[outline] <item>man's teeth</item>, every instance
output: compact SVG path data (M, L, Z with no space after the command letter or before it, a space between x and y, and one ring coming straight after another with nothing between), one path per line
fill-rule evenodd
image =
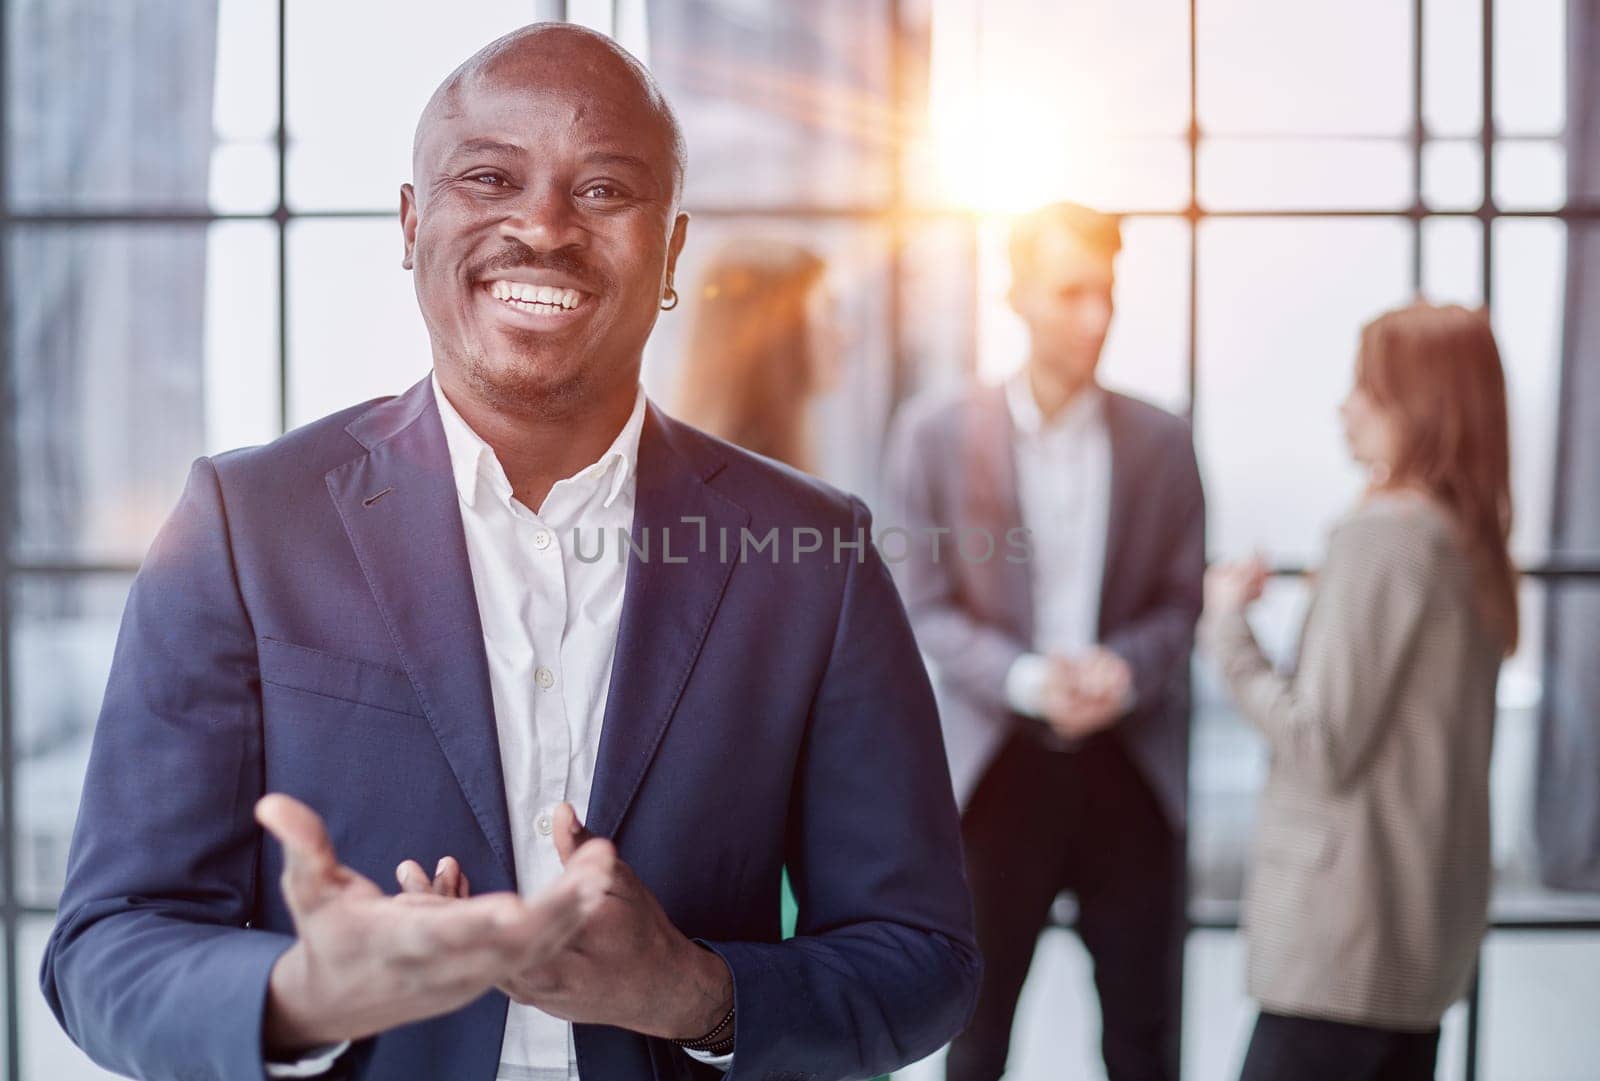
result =
M570 310L577 307L581 300L581 294L575 289L562 289L501 280L496 280L490 283L489 293L493 298L510 303L525 310L556 309Z

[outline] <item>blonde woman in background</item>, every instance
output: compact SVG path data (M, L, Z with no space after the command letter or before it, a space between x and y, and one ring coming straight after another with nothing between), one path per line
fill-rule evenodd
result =
M678 383L675 413L680 419L738 445L808 472L814 469L807 415L813 397L830 388L836 377L838 345L826 287L826 264L814 253L798 245L773 239L741 238L724 245L713 258L693 296L696 302Z
M1334 528L1303 630L1297 670L1291 679L1275 674L1252 635L1244 613L1263 588L1267 571L1259 561L1215 567L1208 573L1200 642L1216 659L1241 711L1266 736L1271 758L1243 915L1250 991L1262 1007L1243 1067L1243 1080L1433 1079L1441 1014L1468 989L1486 922L1491 873L1488 781L1499 664L1518 641L1515 574L1508 550L1511 511L1506 393L1499 353L1485 316L1463 308L1417 305L1386 314L1363 328L1353 388L1340 409L1349 448L1371 478L1361 503Z

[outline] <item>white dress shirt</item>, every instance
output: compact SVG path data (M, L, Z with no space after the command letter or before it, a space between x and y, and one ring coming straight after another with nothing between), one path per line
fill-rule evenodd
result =
M635 502L637 453L645 414L645 394L640 386L632 412L613 442L594 463L554 484L536 512L519 502L492 448L463 421L434 378L433 386L453 469L488 664L519 894L530 899L556 880L563 870L552 837L554 808L567 800L586 821L623 602L628 560L618 540L632 529ZM536 1008L512 1002L508 1010L497 1081L575 1081L578 1077L572 1024ZM727 1070L733 1055L713 1056L691 1051L692 1056ZM347 1044L314 1058L324 1070ZM585 560L576 559L573 544L580 544ZM283 1073L269 1065L274 1076L310 1076ZM307 1068L310 1059L286 1068Z
M1012 663L1004 685L1008 705L1024 715L1040 717L1050 654L1077 656L1098 643L1098 625L1106 538L1110 512L1111 452L1102 391L1091 383L1047 421L1041 414L1025 367L1005 383L1005 396L1012 424L1018 502L1023 526L1030 530L1032 546L1031 597L1034 616L1032 650Z

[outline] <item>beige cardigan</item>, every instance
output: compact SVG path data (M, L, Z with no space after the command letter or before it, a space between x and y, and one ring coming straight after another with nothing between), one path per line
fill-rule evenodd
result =
M1485 925L1490 878L1488 778L1501 647L1476 608L1470 563L1446 515L1416 495L1384 495L1369 500L1335 527L1303 631L1296 674L1287 679L1272 671L1242 616L1208 614L1200 629L1201 644L1216 658L1239 707L1267 738L1271 758L1241 922L1248 939L1249 992L1269 1011L1411 1031L1429 1031L1469 984Z

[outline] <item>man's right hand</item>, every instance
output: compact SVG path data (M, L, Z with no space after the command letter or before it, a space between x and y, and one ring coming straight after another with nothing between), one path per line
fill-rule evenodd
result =
M271 1057L290 1057L308 1048L357 1039L459 1008L511 976L550 959L567 944L600 905L612 883L616 850L604 839L589 840L569 861L561 878L536 897L526 901L510 891L464 899L433 893L384 894L370 879L339 863L320 817L311 808L287 795L270 793L255 804L256 820L279 840L284 849L283 894L295 924L296 941L277 961L270 974L264 1025L264 1051Z

